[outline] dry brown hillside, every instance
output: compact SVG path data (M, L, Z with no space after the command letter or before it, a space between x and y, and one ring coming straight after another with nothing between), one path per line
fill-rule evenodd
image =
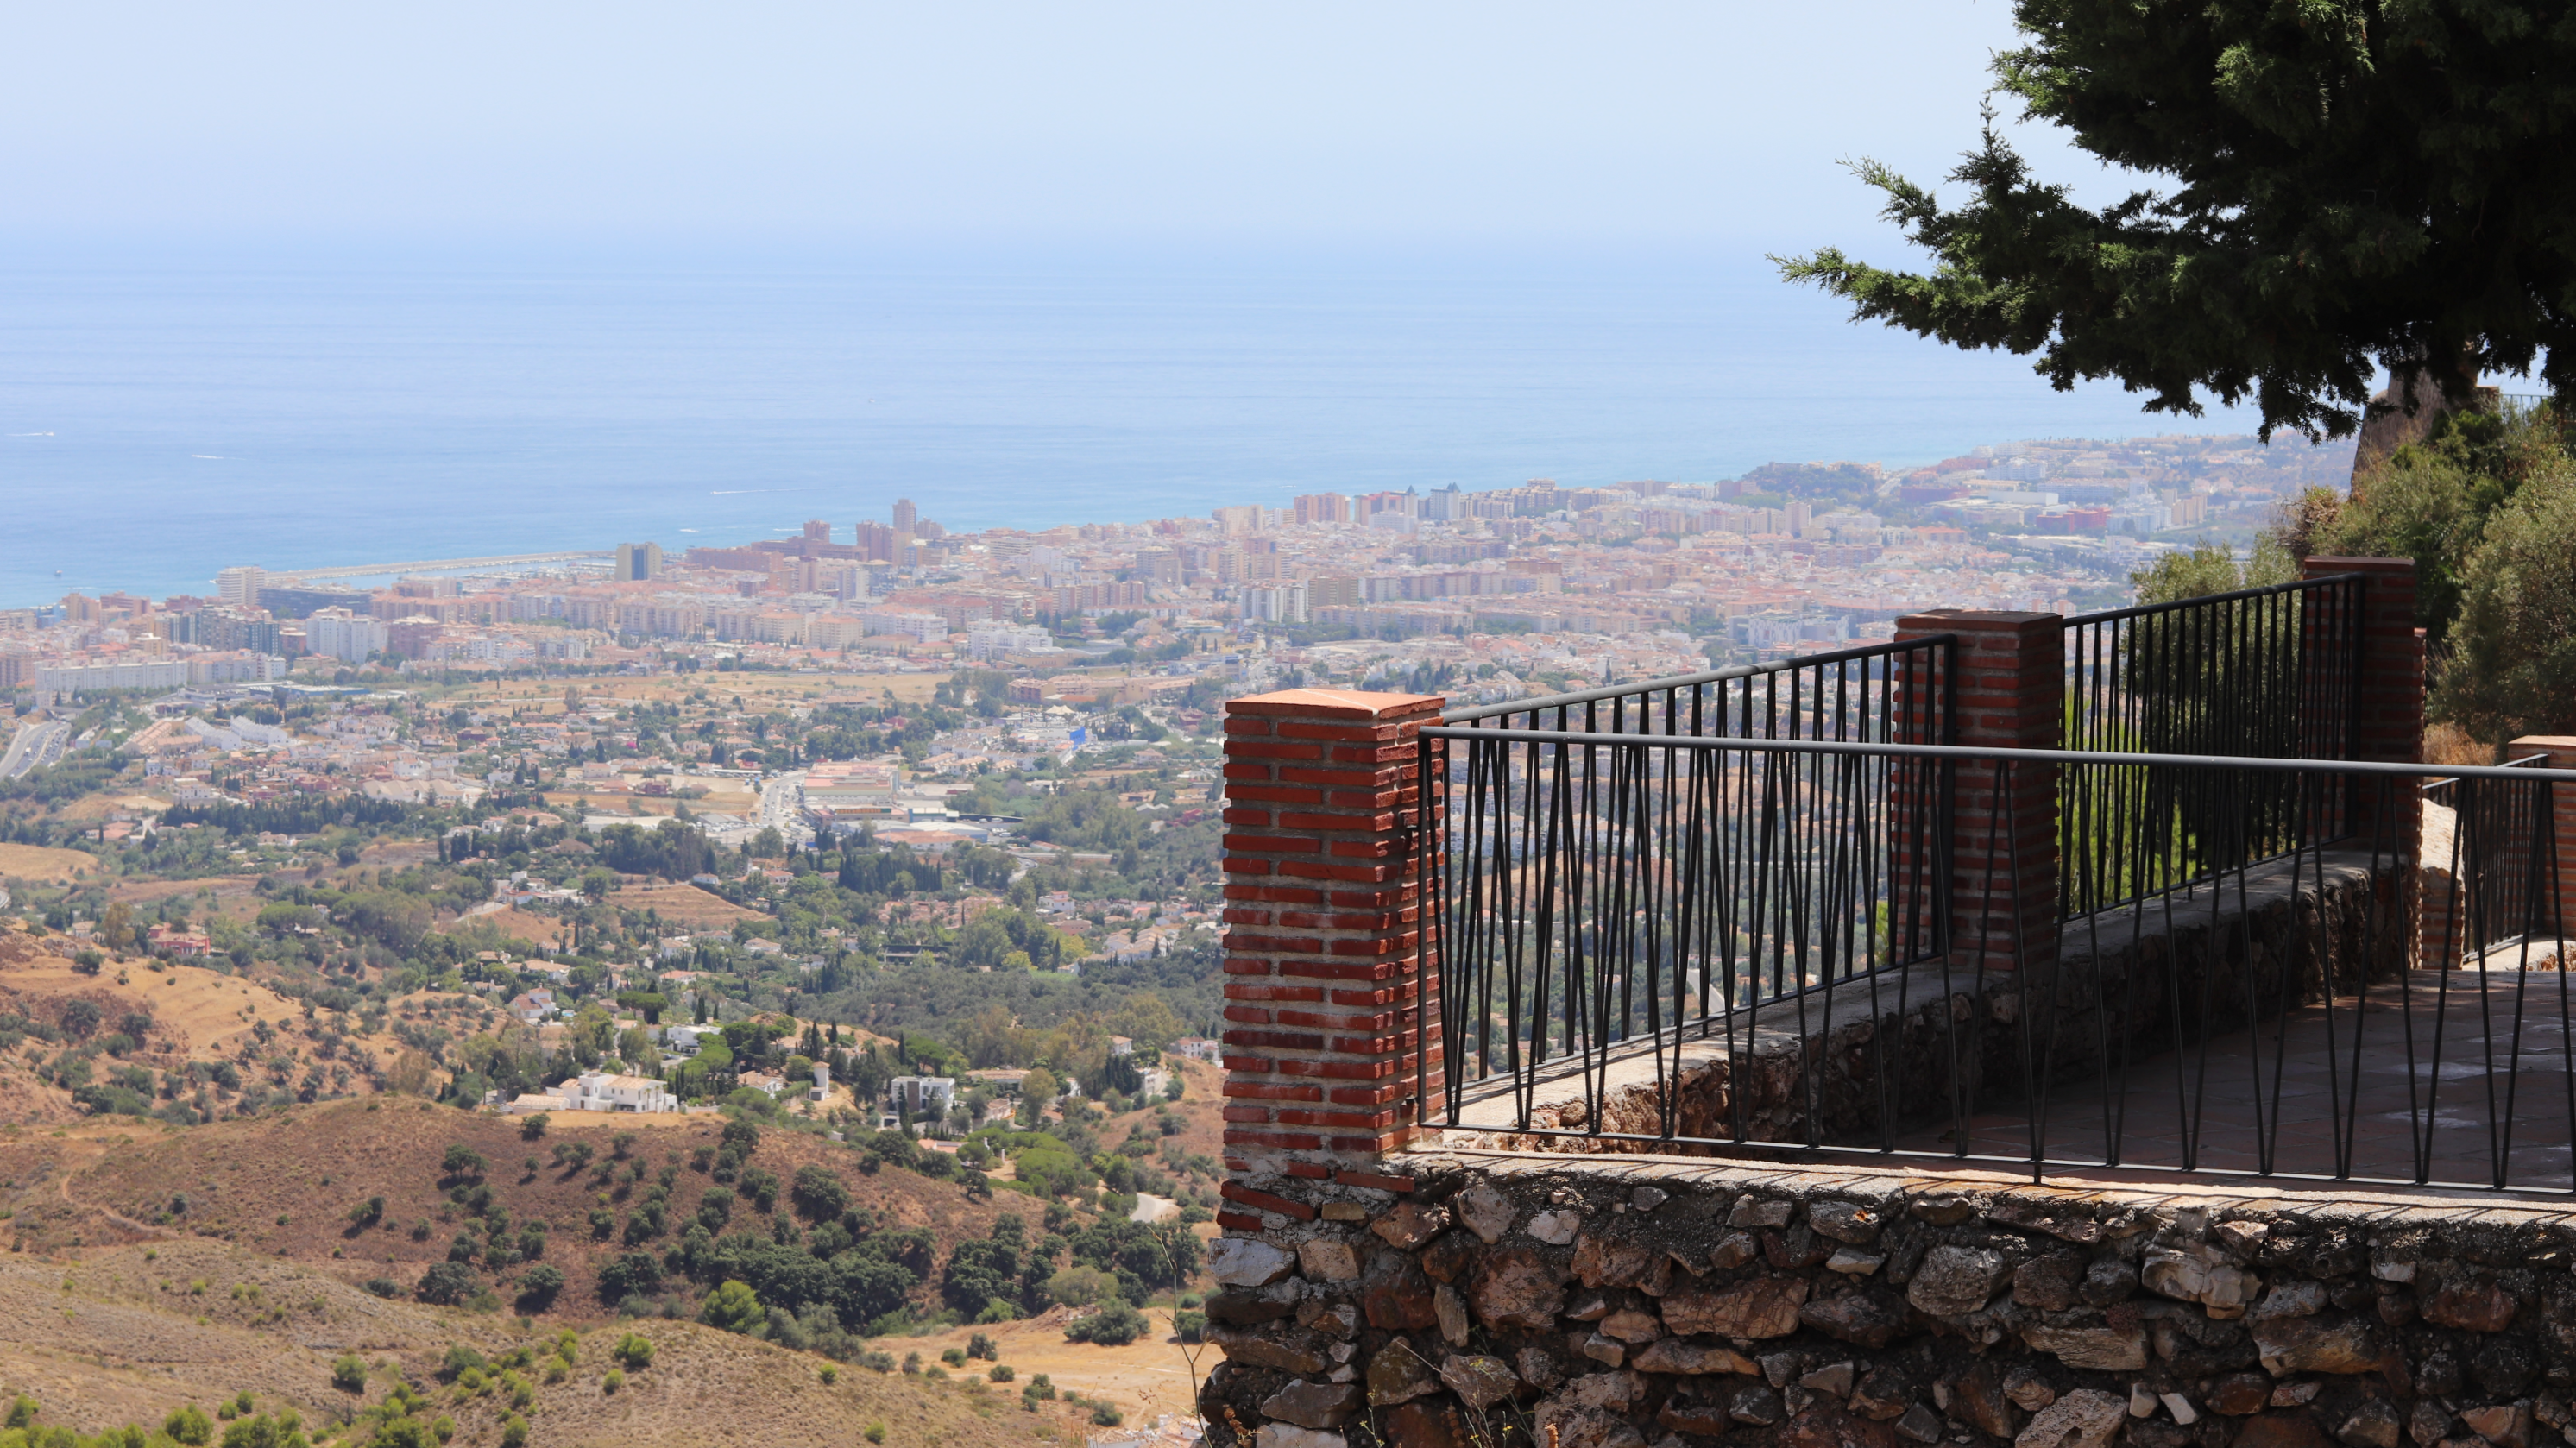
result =
M122 1133L133 1139L86 1162L58 1189L71 1200L176 1234L211 1237L313 1266L351 1283L382 1275L408 1285L444 1257L463 1215L449 1199L440 1159L451 1145L465 1145L492 1164L482 1179L515 1222L543 1219L550 1227L545 1258L568 1275L557 1312L594 1313L597 1268L625 1248L617 1238L594 1241L588 1214L603 1208L622 1218L644 1189L600 1181L602 1166L622 1176L628 1162L641 1162L649 1185L666 1165L677 1168L670 1204L672 1235L648 1244L656 1251L670 1244L713 1182L689 1163L696 1147L716 1145L721 1119L557 1115L541 1142L524 1138L521 1121L386 1097L318 1105L182 1130L147 1127ZM751 1163L788 1182L801 1166L816 1162L842 1178L856 1200L882 1213L888 1228L929 1227L943 1258L958 1239L989 1234L997 1206L969 1200L958 1185L896 1170L862 1176L857 1154L813 1135L775 1131L765 1134ZM590 1169L573 1172L551 1162L557 1142L590 1144L595 1154ZM381 1225L358 1231L345 1218L351 1207L376 1195L387 1200ZM94 1242L113 1225L95 1219L38 1233L45 1246L66 1230L87 1231ZM736 1209L736 1224L762 1225L767 1221L746 1202ZM618 1160L614 1137L632 1132L626 1161Z
M117 1248L69 1264L21 1254L0 1257L0 1393L34 1396L46 1422L89 1433L128 1423L155 1424L181 1404L207 1408L247 1390L264 1410L290 1405L316 1426L336 1424L404 1380L430 1393L437 1412L455 1419L457 1444L494 1444L510 1410L503 1389L474 1392L439 1381L438 1366L452 1343L494 1358L526 1346L551 1356L555 1332L522 1330L507 1318L380 1301L314 1270L212 1242L183 1240ZM1060 1409L1032 1416L1008 1393L844 1367L827 1386L819 1358L684 1322L594 1326L580 1335L573 1369L552 1383L542 1368L529 1371L531 1448L732 1444L785 1448L856 1443L871 1424L886 1424L886 1444L987 1448L1044 1441L1081 1442L1081 1432ZM602 1387L615 1341L631 1327L651 1338L653 1359L612 1394ZM368 1365L365 1388L347 1392L333 1384L333 1363L348 1354Z

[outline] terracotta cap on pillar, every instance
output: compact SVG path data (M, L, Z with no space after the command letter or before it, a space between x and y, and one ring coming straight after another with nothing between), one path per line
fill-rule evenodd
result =
M1899 617L1894 626L1899 634L1953 632L1965 629L1989 630L2021 628L2044 621L2063 622L2063 615L2048 612L1957 609L1934 609Z
M2367 557L2317 554L2302 559L2302 575L2306 577L2356 572L2384 575L2404 575L2412 579L2417 570L2415 561L2408 558Z
M1313 688L1299 688L1265 694L1240 697L1226 701L1228 715L1305 716L1364 718L1392 718L1440 711L1448 701L1442 696Z

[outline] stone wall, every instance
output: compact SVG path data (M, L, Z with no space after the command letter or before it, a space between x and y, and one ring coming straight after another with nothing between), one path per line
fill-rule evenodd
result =
M2063 1191L1890 1171L1794 1172L1666 1158L1576 1158L1433 1151L1388 1158L1380 1189L1316 1182L1213 1250L1212 1334L1228 1355L1200 1394L1217 1448L1619 1448L1781 1445L1785 1448L1905 1448L1910 1445L2185 1448L2557 1448L2576 1380L2576 1216L2508 1203L2422 1196L2343 1202L2326 1193Z

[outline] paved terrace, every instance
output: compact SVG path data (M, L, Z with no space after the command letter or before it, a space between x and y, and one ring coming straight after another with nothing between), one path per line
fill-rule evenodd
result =
M2501 957L2491 971L2413 971L2355 1001L2305 1007L2264 1025L2218 1036L2203 1050L2167 1051L2129 1064L2123 1076L2062 1084L2036 1113L2029 1099L1996 1101L1970 1118L1966 1142L1971 1157L2029 1157L2040 1117L2046 1157L2072 1163L2110 1163L2108 1143L2117 1135L2120 1163L2138 1167L2285 1174L2410 1183L2426 1174L2434 1184L2576 1191L2576 1076L2569 1071L2576 984L2559 971L2511 971ZM1955 1151L1956 1128L1926 1128L1900 1139L1902 1150Z
M2363 852L2326 851L2249 870L2243 883L2182 909L2158 900L2073 923L2028 997L2012 972L1973 975L1935 963L1887 971L1764 1005L1726 1024L1691 1022L1678 1042L1627 1042L1587 1068L1579 1057L1550 1061L1522 1093L1505 1077L1469 1085L1449 1140L1548 1152L1653 1151L1656 1145L1543 1133L1598 1131L1658 1137L1670 1107L1678 1136L1803 1142L1813 1118L1829 1144L1953 1157L1964 1154L1987 1169L2040 1155L2059 1170L2130 1179L2185 1169L2576 1192L2576 982L2557 968L2576 943L2546 940L2500 947L2466 970L2398 970L2371 899L2391 883ZM2335 1000L2279 1012L2273 1002L2324 996L2320 956L2335 961ZM2025 1063L2034 1056L2057 1063L2045 1083L2033 1083ZM2380 984L2355 990L2366 960Z
M2052 1181L2148 1183L2176 1169L2253 1173L2267 1169L2285 1178L2334 1178L2486 1188L2501 1184L2524 1190L2576 1192L2576 1075L2569 1070L2576 1043L2576 981L2553 969L2521 970L2519 950L2498 953L2489 970L2417 971L2330 1006L2314 1005L2188 1047L2103 1062L2034 1096L2014 1069L1988 1067L1969 1109L1963 1166L2012 1172L2040 1146ZM1738 1056L1794 1072L1800 1039L1815 1039L1833 1010L1837 1037L1910 998L1909 1015L1937 1015L1944 984L1933 969L1882 975L1873 1012L1860 983L1808 997L1802 1022L1794 1002L1764 1008L1730 1051L1724 1039L1691 1037L1682 1045L1682 1084L1684 1133L1720 1135ZM1665 1089L1643 1041L1608 1061L1594 1099L1606 1101L1604 1130L1654 1135ZM1505 1080L1471 1087L1450 1140L1558 1152L1603 1149L1581 1138L1518 1134L1520 1103ZM1932 1120L1947 1083L1893 1082L1900 1099L1919 1104L1893 1145L1917 1167L1935 1169L1962 1149L1956 1119ZM1578 1131L1589 1121L1581 1065L1562 1060L1543 1072L1531 1095L1532 1125ZM1875 1130L1847 1123L1827 1139L1862 1148L1877 1144ZM1776 1112L1753 1107L1753 1135L1790 1137ZM1716 1146L1716 1153L1775 1157L1777 1148ZM1860 1164L1840 1150L1825 1159Z

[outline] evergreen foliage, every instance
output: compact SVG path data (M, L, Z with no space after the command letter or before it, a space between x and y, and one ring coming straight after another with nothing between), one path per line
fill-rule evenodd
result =
M1876 161L1858 164L1860 179L1886 193L1885 215L1935 258L1928 275L1879 269L1829 247L1782 263L1786 278L1818 284L1871 318L1958 346L2037 354L2036 368L2062 390L2080 379L2116 378L2155 411L2199 414L2202 394L2259 406L2265 427L2341 436L2357 427L2377 367L2429 376L2456 402L2482 373L2525 373L2536 364L2562 402L2576 400L2576 195L2563 160L2576 136L2576 35L2559 4L2538 1L2216 0L2188 7L2109 0L2016 0L2023 45L1995 57L1996 89L2031 117L2063 128L2076 146L2151 185L2096 208L2037 176L1992 124L1952 177L1970 193L1955 209Z

